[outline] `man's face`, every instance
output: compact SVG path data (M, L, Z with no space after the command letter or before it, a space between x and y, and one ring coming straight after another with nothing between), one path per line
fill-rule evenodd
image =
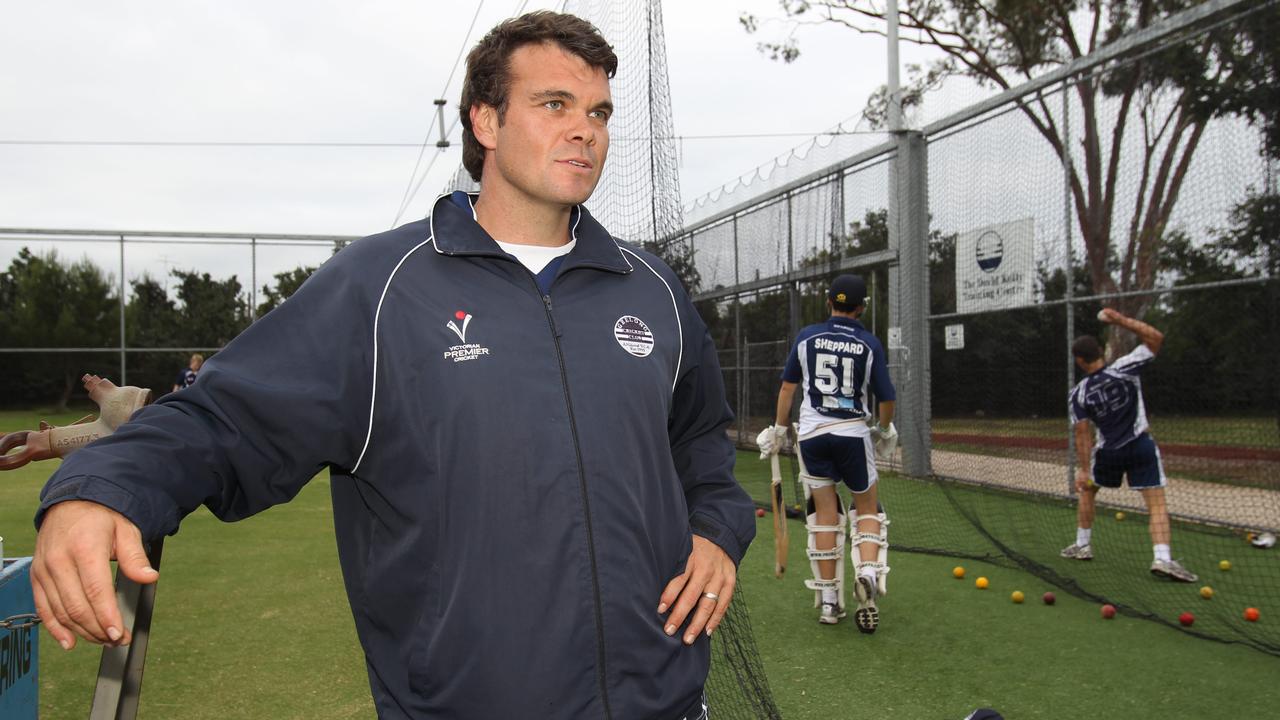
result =
M478 141L493 153L486 156L482 185L482 191L512 192L533 203L567 206L583 203L591 194L599 181L609 147L608 120L613 110L608 80L602 69L591 67L580 58L551 43L525 45L511 53L511 76L506 113L500 125L494 107L474 106L471 111Z

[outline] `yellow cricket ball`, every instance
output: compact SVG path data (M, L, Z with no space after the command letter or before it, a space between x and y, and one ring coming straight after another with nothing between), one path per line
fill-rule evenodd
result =
M962 579L965 575L965 569L961 566L955 566L952 571L953 576L957 579Z
M1204 586L1200 588L1199 593L1201 597L1207 600L1212 598L1214 594L1214 590L1209 586Z
M979 589L986 589L989 585L989 580L985 577L979 577L975 582L975 587Z
M1121 511L1117 511L1115 514L1115 519L1118 521L1123 521L1125 518L1125 513Z
M1014 604L1020 604L1024 602L1025 597L1022 591L1014 591L1011 595L1011 599Z
M1230 561L1224 559L1219 562L1218 566L1221 571L1228 571L1231 569L1232 565Z

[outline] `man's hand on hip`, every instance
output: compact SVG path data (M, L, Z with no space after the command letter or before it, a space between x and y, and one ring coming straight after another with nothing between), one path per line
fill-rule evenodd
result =
M736 583L736 566L726 553L716 544L695 534L692 538L693 546L684 572L671 580L660 597L659 614L670 612L665 625L666 634L673 635L689 620L682 639L686 644L692 644L703 630L709 636L720 623L730 604Z
M127 577L141 584L155 583L159 573L150 567L138 528L124 516L102 505L85 501L64 501L46 510L38 535L31 570L31 577L36 610L50 633L67 651L74 647L77 635L97 644L128 644L132 638L123 623L116 599L110 564L110 559L117 559L121 570Z

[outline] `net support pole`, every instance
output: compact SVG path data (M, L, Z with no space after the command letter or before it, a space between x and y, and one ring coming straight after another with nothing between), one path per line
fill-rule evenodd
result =
M257 318L256 314L257 296L257 278L256 274L257 266L257 258L256 254L257 248L257 243L256 238L251 238L251 275L250 298L249 316L251 322L255 322Z
M1063 178L1063 233L1065 248L1064 296L1065 302L1066 377L1068 395L1073 387L1074 361L1070 350L1073 341L1075 321L1074 302L1074 267L1072 221L1071 185L1072 167L1070 121L1070 83L1064 79L1062 86L1062 127L1063 147L1062 156ZM1074 476L1076 452L1076 443L1074 430L1068 417L1068 440L1066 470L1067 495L1071 497L1075 496Z
M736 422L738 430L737 439L740 445L745 444L748 436L746 425L749 415L745 400L744 385L747 379L744 368L743 344L741 318L741 295L735 295L733 299L734 329L733 333L735 354L736 376L736 395L737 405ZM737 216L732 222L734 277L735 285L740 283L739 274L740 270Z
M743 401L741 406L740 415L743 417L749 417L751 410L751 373L750 344L748 338L743 337L742 342L743 346L742 359L746 381L743 386L742 392Z
M125 278L125 235L119 235L119 261L120 267L119 290L119 350L120 386L127 386L126 361L127 349L126 336L126 301Z
M793 281L788 284L788 339L794 339L797 335L800 328L801 317L798 281ZM786 219L787 234L786 239L786 271L790 274L796 267L793 228L793 222L794 214L792 193L788 192L785 197Z
M887 76L888 128L890 132L899 132L903 129L899 63L899 28L898 5L897 0L887 0L885 7L885 16L887 28Z
M802 324L801 299L798 280L793 280L788 285L789 310L788 319L788 332L787 341L792 341L797 337ZM789 191L786 196L787 230L787 262L786 267L788 274L796 269L795 252L794 221L793 194ZM792 399L791 416L798 416L800 406L804 393L794 393Z
M890 342L890 363L897 394L895 418L903 451L903 472L916 477L931 475L931 449L929 353L929 299L927 142L920 131L895 132L896 151L890 169L889 231L890 248L897 251L898 263L890 268L890 325L900 333L900 343Z

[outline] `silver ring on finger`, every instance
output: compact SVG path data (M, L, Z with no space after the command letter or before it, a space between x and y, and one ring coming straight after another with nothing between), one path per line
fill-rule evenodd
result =
M703 592L703 597L707 599L714 601L712 602L718 601L719 597L716 593L710 592Z

